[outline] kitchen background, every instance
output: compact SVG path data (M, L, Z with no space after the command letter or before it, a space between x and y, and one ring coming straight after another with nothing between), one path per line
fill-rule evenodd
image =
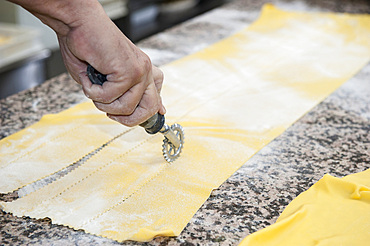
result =
M54 32L25 10L22 8L6 1L0 1L0 99L37 85L48 79L60 74L66 71L60 54L57 40ZM147 37L221 5L232 0L100 0L100 1L108 15L114 22L133 42L137 42Z

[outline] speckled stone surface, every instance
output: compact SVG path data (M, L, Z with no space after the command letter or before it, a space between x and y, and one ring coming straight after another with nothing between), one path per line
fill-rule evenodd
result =
M275 222L280 213L297 195L306 190L326 173L339 177L364 170L370 167L370 63L353 78L289 128L281 135L260 151L246 163L218 189L213 191L209 198L189 222L183 232L176 238L161 237L147 243L128 242L120 243L66 227L52 224L49 219L37 220L25 217L20 218L4 212L0 215L0 244L22 245L27 244L50 245L236 245L246 236ZM266 2L272 2L281 7L291 10L343 12L356 13L370 13L370 2L365 0L342 1L338 0L284 1L236 0L226 5L141 42L139 46L150 55L154 64L162 65L199 50L245 27L258 17L261 6ZM46 113L56 113L84 100L86 100L79 86L66 75L61 75L35 88L4 99L0 101L0 139L36 122Z

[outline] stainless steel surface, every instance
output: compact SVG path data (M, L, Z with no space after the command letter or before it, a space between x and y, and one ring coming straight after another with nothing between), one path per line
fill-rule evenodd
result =
M46 80L45 61L50 55L50 50L42 50L31 56L25 59L15 62L4 67L0 68L0 99L30 88L38 85L42 83Z

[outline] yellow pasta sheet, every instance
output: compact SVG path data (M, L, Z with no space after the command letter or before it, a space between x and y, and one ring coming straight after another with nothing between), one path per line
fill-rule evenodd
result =
M299 245L303 246L318 245L369 245L370 231L370 169L359 173L349 175L343 178L338 178L326 175L308 190L300 195L290 203L278 219L276 223L247 237L241 242L240 246L251 246L255 245L272 246L282 246Z
M49 217L54 222L120 241L127 240L149 241L156 236L174 236L179 234L197 210L209 196L210 192L221 184L253 155L362 68L370 59L370 17L364 15L305 13L285 12L267 4L263 9L261 17L246 29L197 53L162 67L166 79L163 91L163 99L168 111L166 118L168 123L179 122L185 129L185 146L181 157L172 164L165 163L161 152L163 135L147 135L141 127L130 129L109 120L88 101L56 115L47 115L38 123L1 141L0 160L1 192L8 192L33 182L65 167L92 151L101 148L75 170L54 182L34 192L24 193L22 198L10 203L2 203L3 209L20 216L26 215L37 218Z

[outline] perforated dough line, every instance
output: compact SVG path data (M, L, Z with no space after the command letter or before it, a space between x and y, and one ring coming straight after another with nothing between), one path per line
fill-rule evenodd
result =
M0 167L0 169L3 168L4 168L17 161L37 151L41 151L45 146L48 143L44 142L42 143L41 143L32 149L28 151L25 152L14 159L10 161L6 164L5 165ZM64 132L62 132L53 138L52 137L51 141L56 140L60 138L65 136L67 134L74 131L83 125L77 125L74 127ZM18 191L20 189L19 187Z
M164 172L170 165L175 164L173 163L166 162L164 161L162 168L156 173L146 181L143 184L139 185L137 189L136 189L128 195L122 198L121 201L113 205L107 209L81 224L80 227L82 227L91 222L97 219L106 213L110 211L118 206L122 204L139 191L144 187L154 180Z
M99 147L90 152L71 164L51 174L45 176L27 184L17 189L7 193L2 193L0 198L3 197L9 196L13 197L18 196L18 198L13 198L13 200L24 197L33 192L44 187L45 186L69 174L74 170L82 165L101 150L107 146L115 140L127 133L133 130L133 127L119 134L107 142L103 144ZM5 198L1 198L0 200L2 200Z
M48 199L42 201L43 204L54 199L63 195L63 193L67 192L68 191L75 186L83 182L89 178L105 168L106 168L116 160L120 159L149 141L150 139L154 137L155 136L150 136L150 137L146 139L141 142L124 153L122 153L113 158L108 162L107 162L93 171L83 178L79 180L67 187L65 189L53 196ZM35 207L35 206L39 206L38 204L34 206L28 209L28 211L32 211ZM131 129L124 132L126 133L134 128ZM117 139L119 137L117 137L113 139Z

